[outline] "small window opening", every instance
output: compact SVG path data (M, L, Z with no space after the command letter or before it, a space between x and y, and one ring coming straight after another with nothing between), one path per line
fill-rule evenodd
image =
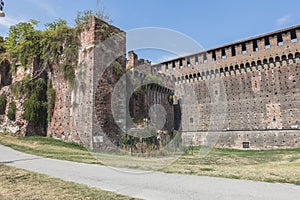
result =
M193 123L194 122L193 118L190 118L190 123Z
M197 54L195 57L195 65L198 65L199 64L199 60Z
M248 142L243 142L242 144L244 149L249 149L250 147L250 143Z
M214 50L212 53L212 60L215 61L216 61L216 54Z
M181 58L179 61L179 65L180 67L178 68L182 69L183 67L183 62Z
M256 52L258 51L258 45L256 40L254 40L253 43L253 51Z
M291 41L294 43L298 41L297 37L296 30L292 30L291 33Z
M245 42L243 45L242 43L242 54L247 54L247 50Z
M191 66L190 59L191 58L187 58L187 66L190 67Z
M207 54L205 52L203 55L203 62L205 63L209 62L207 60Z
M283 46L283 41L282 34L278 34L277 37L277 42L278 46Z
M271 47L270 44L269 38L267 36L265 39L265 48L268 49Z
M236 53L235 46L232 46L231 48L231 52L232 56L236 56Z
M222 49L222 59L226 59L227 55L226 57L226 53L225 49Z

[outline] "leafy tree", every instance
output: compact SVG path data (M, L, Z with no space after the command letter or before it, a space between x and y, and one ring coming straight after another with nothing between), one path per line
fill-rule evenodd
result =
M6 51L10 53L10 60L15 64L20 61L23 66L27 66L28 63L32 62L33 58L37 57L39 54L39 34L40 32L35 30L34 28L38 23L37 21L33 20L29 21L31 22L22 22L14 26L11 26L9 32L8 36L4 43L4 47Z
M46 23L45 25L46 29L44 30L49 31L55 31L61 27L67 27L67 21L63 20L59 18L60 19L58 19L55 21L51 23Z
M1 54L5 52L4 41L5 41L3 37L1 35L0 37L0 54Z

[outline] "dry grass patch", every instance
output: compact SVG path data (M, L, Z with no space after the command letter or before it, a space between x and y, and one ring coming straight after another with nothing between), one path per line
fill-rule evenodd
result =
M171 165L163 169L164 172L173 173L178 173L191 174L205 176L221 177L239 179L243 179L270 182L278 182L300 184L300 149L262 150L264 151L252 150L247 150L215 149L208 155L205 157L199 157L199 148L196 148L194 155L184 155Z
M131 199L135 199L129 197L110 192L105 191L70 182L63 181L59 179L53 178L48 177L48 176L30 172L11 167L0 165L0 199L11 200L24 200L29 199L42 200L58 200L91 199L104 199L102 200L111 199L122 199L126 200Z
M14 136L8 133L0 133L0 144L7 146L19 151L39 156L56 159L65 160L84 163L91 164L101 164L86 148L82 146L75 143L67 143L62 141L47 137L20 137Z
M177 173L206 176L221 177L252 180L258 181L277 182L300 184L300 149L255 150L213 149L206 157L199 157L200 147L193 147L193 154L190 152L184 155L176 155L146 156L131 156L125 153L97 153L93 154L83 147L73 143L67 143L50 138L36 137L17 137L7 134L0 134L0 143L20 151L45 157L85 163L102 164L115 167L140 169L149 170L156 170L171 173Z

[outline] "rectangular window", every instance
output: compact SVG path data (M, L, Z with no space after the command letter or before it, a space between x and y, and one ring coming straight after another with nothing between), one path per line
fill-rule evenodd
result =
M277 42L278 46L283 46L283 41L282 34L278 34L277 37Z
M225 49L223 49L221 50L222 54L222 59L226 59L226 53Z
M265 48L268 49L271 47L270 44L269 37L265 37Z
M231 52L232 56L236 56L236 53L235 46L232 46L231 48Z
M247 50L245 42L243 45L242 43L242 54L247 54Z
M250 147L250 143L248 142L243 142L242 144L244 149L249 149Z
M203 62L205 63L209 62L207 60L207 54L205 52L203 55Z
M195 65L198 65L199 63L198 56L196 54L195 59Z
M212 51L212 60L215 61L216 61L216 52L214 51Z
M180 67L178 68L182 69L183 67L183 63L181 58L179 61L179 65Z
M256 40L254 40L253 43L253 51L256 52L258 51L258 45Z
M191 58L187 58L187 66L190 67L191 66L190 59Z
M291 33L291 41L294 43L298 41L297 37L296 30L292 30Z

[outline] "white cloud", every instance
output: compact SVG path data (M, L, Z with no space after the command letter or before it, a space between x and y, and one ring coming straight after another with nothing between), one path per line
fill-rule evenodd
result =
M289 23L289 22L291 19L291 15L286 15L278 19L277 20L276 22L277 26L282 26L288 23Z
M15 19L8 17L1 17L0 20L0 26L4 26L4 27L8 28L13 25L17 24L19 21Z

